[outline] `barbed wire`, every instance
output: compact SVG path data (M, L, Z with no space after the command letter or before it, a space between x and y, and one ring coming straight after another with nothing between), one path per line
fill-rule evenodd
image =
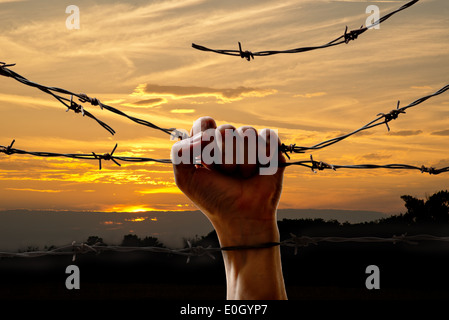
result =
M309 150L318 150L334 144L347 138L359 132L373 128L377 126L385 124L390 131L388 123L393 120L398 118L399 114L404 114L406 110L422 103L430 98L441 94L449 90L449 85L446 86L433 93L418 99L406 106L399 108L399 100L396 109L395 109L386 114L380 113L377 118L358 129L344 135L321 142L310 147L302 147L295 144L285 145L281 144L281 151L290 159L289 153L304 153ZM145 162L172 163L171 159L159 159L143 157L133 157L113 156L118 144L116 144L111 153L98 154L94 152L90 154L67 154L48 152L32 152L13 148L15 140L8 146L4 146L0 145L0 152L7 155L18 154L24 154L41 157L62 157L85 160L98 160L100 171L102 168L102 161L113 161L116 165L121 166L118 161L133 162ZM330 169L334 170L343 168L346 169L378 169L382 168L387 169L416 170L435 175L449 171L449 167L439 168L422 166L420 167L404 164L373 165L375 164L341 165L330 164L320 161L314 161L312 155L310 160L303 161L289 162L282 164L284 166L296 165L310 168L312 171Z
M341 141L360 132L385 124L389 132L390 131L389 122L398 118L400 114L406 114L405 110L416 106L433 97L441 94L449 90L449 85L447 85L433 93L426 96L422 97L403 107L399 107L401 101L398 101L396 109L394 109L387 113L379 113L377 118L369 122L360 128L346 134L324 141L309 147L303 146L297 146L296 144L292 144L288 145L282 144L281 149L286 155L290 159L288 153L305 153L305 151L316 150L322 149L329 146Z
M75 102L73 98L76 97L82 103L89 103L93 106L99 106L103 110L107 110L116 114L127 118L138 124L159 130L170 135L176 130L173 128L162 128L146 120L131 116L115 108L100 102L100 100L96 98L92 98L83 93L78 94L62 88L54 87L49 87L29 80L19 74L8 68L9 67L15 66L15 64L7 64L3 62L0 62L0 75L12 78L19 82L28 86L36 88L52 96L67 108L66 112L71 110L78 114L79 113L94 120L110 133L114 136L115 130L86 110L83 105ZM67 97L60 96L65 94Z
M403 234L399 236L394 235L390 238L374 237L319 237L297 236L291 233L290 238L281 242L281 245L289 247L294 247L296 256L298 248L308 247L310 244L317 245L321 242L340 243L346 242L365 243L390 243L394 244L401 243L416 245L420 242L427 241L434 241L449 242L449 237L443 237L425 234L415 235L410 235Z
M112 134L116 133L110 126L98 119L82 107L84 106L78 104L73 101L73 96L77 97L82 103L89 102L93 105L98 105L103 108L128 118L139 124L163 131L171 136L171 138L179 138L183 136L181 132L174 128L166 129L161 128L145 120L132 117L117 109L101 103L97 98L91 98L84 94L76 94L64 89L52 87L47 87L28 80L7 68L16 64L6 64L0 61L0 75L11 77L22 83L39 89L55 98L67 107L67 111L72 110L76 113L80 113L95 120ZM449 90L449 85L446 86L433 93L418 99L406 106L400 108L398 103L396 108L387 113L379 113L377 118L358 129L344 135L327 140L311 146L298 146L294 144L287 145L282 143L281 150L290 160L288 153L304 153L305 151L318 150L332 145L360 132L385 124L390 132L389 122L398 118L399 114L406 114L405 110L420 104L432 97L439 95ZM54 91L70 95L70 99L56 95L51 91ZM66 103L68 100L69 104Z
M102 170L102 160L111 161L120 166L122 165L117 161L130 162L153 162L167 164L172 164L172 159L160 159L140 157L135 157L115 156L114 153L116 151L118 144L116 144L111 153L98 154L94 152L90 154L65 154L49 152L45 152L27 151L13 148L15 141L14 139L11 144L7 146L0 145L0 153L7 155L19 154L24 155L30 155L40 157L60 157L84 160L99 160L99 169ZM286 167L294 165L305 167L310 169L314 172L329 169L336 171L338 169L383 169L418 170L422 173L428 173L432 175L436 175L442 173L449 172L449 167L446 167L438 169L434 167L427 167L423 165L419 167L405 164L391 164L383 165L369 164L347 165L336 165L321 161L314 161L312 154L309 160L281 163L278 164L281 166Z
M75 154L67 154L48 152L43 152L27 151L13 148L15 141L14 139L11 144L7 146L0 145L0 153L3 153L7 155L17 154L37 156L38 157L61 157L84 160L99 160L99 169L102 170L102 161L113 161L116 165L121 166L121 164L117 161L134 162L146 162L169 163L173 162L169 159L159 159L140 157L135 157L115 156L114 153L116 151L118 144L116 144L111 153L98 154L94 152L87 154L83 154L79 153Z
M192 44L192 48L202 51L207 51L226 55L239 56L243 59L244 57L248 62L256 56L266 56L284 53L297 53L304 52L331 47L343 44L347 44L351 41L356 40L358 37L369 29L379 25L395 14L410 7L420 0L412 0L399 8L374 21L372 25L363 27L363 25L358 29L352 30L348 32L348 25L346 27L343 35L323 45L317 46L303 47L294 49L278 51L274 50L254 52L248 51L243 51L240 41L238 42L239 50L230 50L212 49L193 43Z
M311 169L313 172L326 170L328 169L336 171L338 169L380 169L403 170L417 170L423 173L428 173L431 175L437 175L441 173L449 172L449 166L438 169L434 167L427 167L423 165L419 167L411 165L403 164L390 164L384 165L368 164L346 165L337 165L331 164L321 161L314 161L312 154L310 157L311 160L291 162L284 163L283 166L287 167L292 165L296 165L305 167Z
M47 152L32 152L13 148L15 141L14 139L9 146L4 146L0 145L0 153L3 153L7 155L18 154L30 155L40 157L61 157L85 160L99 160L99 169L102 170L102 160L113 161L116 165L121 166L121 164L117 161L132 162L153 162L166 164L170 164L173 162L169 159L160 159L140 157L134 157L114 156L114 153L118 145L116 144L111 153L99 154L93 152L90 154L66 154ZM446 167L438 169L433 167L427 167L423 165L419 167L405 164L391 164L383 165L369 164L347 165L339 165L331 164L321 161L315 161L311 155L310 160L282 163L278 165L287 167L293 165L302 166L308 168L315 172L329 169L336 171L338 169L390 169L413 170L417 170L435 175L446 172L449 172L449 167Z
M92 245L81 243L72 242L72 244L59 247L47 250L19 252L0 252L0 258L34 258L46 256L72 256L72 261L74 261L78 255L89 253L99 254L105 252L116 252L125 253L138 252L161 253L172 255L181 255L187 257L186 263L189 263L191 257L207 256L215 260L213 254L218 252L238 250L252 250L265 249L277 246L294 248L294 254L298 254L298 249L325 242L330 243L346 243L350 242L359 243L390 243L394 244L403 243L411 245L417 245L421 242L437 241L442 242L449 242L449 237L444 237L425 234L413 235L408 235L404 234L399 236L394 235L388 238L376 237L318 237L300 236L290 233L290 238L282 241L255 245L226 247L213 247L193 246L189 240L187 243L188 247L179 249L173 249L160 246L148 246L144 247L138 246L126 246L106 245L100 242Z

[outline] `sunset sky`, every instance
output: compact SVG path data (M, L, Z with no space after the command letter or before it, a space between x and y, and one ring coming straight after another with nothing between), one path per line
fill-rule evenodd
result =
M195 0L173 1L58 1L44 0L26 1L0 0L0 61L17 64L11 69L32 81L88 95L130 114L166 128L175 127L189 130L194 120L202 116L212 116L218 124L247 125L278 130L282 143L308 146L354 130L374 119L379 112L386 113L395 108L398 100L404 106L449 84L449 2L445 0L423 0L390 18L376 30L370 30L348 44L310 52L257 57L251 63L241 58L194 50L191 43L218 49L237 49L239 40L246 51L281 50L324 44L341 35L346 25L352 30L361 26L369 15L364 12L368 5L377 5L382 15L398 8L408 1L328 1L324 0L240 1L215 1ZM104 162L101 172L96 161L0 154L0 209L96 211L195 210L194 204L175 186L171 164L137 164ZM91 119L68 111L53 98L34 88L27 87L10 78L0 77L0 145L8 145L15 139L14 147L22 150L64 153L107 153L118 143L115 155L169 159L172 142L167 134L142 126L94 106L86 106L87 110L116 130L114 137ZM366 170L339 170L314 173L306 168L293 166L286 169L280 208L373 210L388 213L404 212L401 194L423 197L448 188L449 173L435 176L414 171ZM390 124L391 132L383 125L311 154L315 160L336 164L389 164L393 163L442 167L449 165L449 91L411 109ZM66 7L73 4L80 8L80 30L66 29ZM308 160L311 153L291 155L292 161Z

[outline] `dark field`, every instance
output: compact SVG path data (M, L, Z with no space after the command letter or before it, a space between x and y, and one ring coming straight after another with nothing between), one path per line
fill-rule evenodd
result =
M96 300L114 299L177 300L222 300L226 299L225 275L221 254L216 252L213 259L207 256L191 257L189 264L186 257L172 254L136 252L128 253L104 252L98 255L94 253L78 254L74 263L71 256L49 256L37 258L4 258L0 260L0 299L24 300L63 300L67 299ZM401 243L331 243L323 242L298 249L298 254L294 255L294 248L282 247L283 270L289 300L430 300L449 300L449 242L428 241L417 244ZM325 236L350 237L367 236L388 237L405 233L443 235L447 227L418 227L405 229L393 226L349 225L345 226L327 223L280 221L281 240L295 230L297 234L312 236ZM81 289L77 290L66 290L65 281L68 276L65 272L66 267L73 264L80 268ZM364 284L368 275L364 272L368 265L377 265L380 270L380 290L368 290ZM196 241L196 245L217 247L216 234L212 233Z

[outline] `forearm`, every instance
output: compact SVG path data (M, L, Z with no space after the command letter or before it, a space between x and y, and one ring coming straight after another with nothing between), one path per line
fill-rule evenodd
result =
M227 300L283 300L287 299L282 271L280 252L279 246L269 248L229 251L223 252L227 283Z
M284 283L282 268L280 249L279 244L266 248L236 249L223 251L223 256L226 274L227 284L227 299L232 300L282 300L287 299ZM233 226L232 230L222 226L216 226L217 233L219 238L221 247L225 248L247 246L257 246L269 243L279 243L279 234L276 222L270 219L269 221L233 221Z

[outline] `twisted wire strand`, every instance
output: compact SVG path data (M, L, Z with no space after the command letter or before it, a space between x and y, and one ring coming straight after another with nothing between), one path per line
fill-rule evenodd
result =
M437 175L443 173L449 172L449 167L444 167L438 169L434 167L427 167L423 165L421 167L405 164L388 164L384 165L368 164L346 165L340 165L330 164L325 162L319 161L314 161L311 155L311 160L291 162L284 163L283 166L287 167L292 165L296 165L308 168L314 172L321 171L329 169L335 171L338 169L379 169L402 170L414 170L419 171L422 173L428 173L431 175Z
M45 152L27 151L19 149L13 148L15 141L14 139L9 146L4 146L0 145L0 153L3 153L7 155L17 154L26 155L30 155L38 157L61 157L84 160L99 160L99 169L102 170L102 161L113 161L116 165L121 166L121 164L117 161L132 162L146 162L169 163L173 162L169 159L158 159L142 157L136 157L114 156L114 153L117 148L118 144L116 144L111 153L98 154L94 152L87 154L75 153L77 154L66 154L49 152Z
M239 50L232 50L212 49L198 44L192 43L192 48L202 51L207 51L226 55L239 56L243 59L244 57L247 61L251 61L256 56L266 56L284 53L299 53L304 52L336 46L342 44L347 44L351 41L356 40L358 37L369 29L381 24L395 14L410 7L420 0L412 0L399 8L389 13L375 21L369 26L363 27L363 24L360 29L351 30L349 33L347 25L344 34L333 40L323 45L317 46L312 46L280 51L276 50L262 51L257 52L243 51L240 42L238 42L239 46Z
M9 146L0 145L0 153L7 155L19 154L24 155L29 155L39 157L62 157L83 160L99 160L99 169L102 170L102 161L111 161L120 167L121 165L118 161L139 163L137 162L153 162L167 164L172 164L172 159L160 159L141 157L135 157L115 156L114 153L116 150L118 145L116 144L111 153L98 154L94 152L87 154L83 154L79 153L75 154L67 154L48 152L27 151L19 149L13 148L15 141L14 139ZM441 173L449 172L449 167L440 168L428 167L424 166L419 167L405 164L393 164L381 165L369 164L347 165L339 165L331 164L321 161L314 161L312 154L309 160L282 163L279 165L287 167L294 165L305 167L310 169L314 172L330 169L335 171L338 169L381 169L418 170L422 173L426 172L432 175L437 175Z
M76 259L77 255L91 253L100 254L104 252L118 252L123 253L140 252L163 253L171 255L179 255L187 257L186 263L189 263L191 257L207 256L214 259L213 253L234 250L242 250L265 249L277 246L294 248L296 256L298 249L325 242L332 243L346 243L350 242L361 243L390 243L394 244L403 243L411 245L417 245L424 242L436 241L443 242L449 242L449 237L444 237L425 234L411 235L403 234L399 236L394 235L386 238L370 236L360 237L335 237L331 236L325 237L320 237L298 236L294 234L290 234L290 238L280 242L251 245L227 247L210 247L194 246L187 240L188 247L180 249L174 249L163 247L156 247L152 246L142 247L135 247L108 245L101 243L97 243L93 245L89 245L85 243L76 243L75 241L71 244L47 250L20 252L0 252L0 258L34 258L46 256L58 256L67 255L72 256L72 262Z
M47 94L52 96L67 108L67 111L71 110L76 113L80 113L84 116L86 116L94 120L110 133L114 135L116 131L104 122L98 119L92 114L86 110L84 108L81 104L76 103L73 99L74 96L82 103L89 103L93 106L99 106L102 110L105 109L111 112L129 119L134 122L163 132L170 135L176 129L172 128L162 128L146 120L134 117L127 114L118 109L102 103L96 98L92 98L83 93L77 94L62 88L45 86L29 80L7 67L15 66L15 64L7 64L3 62L0 62L0 75L11 78L25 85L36 88ZM70 98L57 95L59 94L70 96Z
M396 109L391 110L389 113L379 113L375 119L369 122L363 126L351 132L316 144L308 147L306 146L296 146L296 144L292 144L288 145L282 144L281 149L290 159L288 153L305 153L306 151L323 149L324 148L332 145L358 133L385 124L389 132L390 131L389 122L398 118L400 114L406 114L405 110L416 106L435 96L439 95L449 90L449 84L448 84L435 92L426 96L422 97L403 107L399 107L400 104L399 100Z

